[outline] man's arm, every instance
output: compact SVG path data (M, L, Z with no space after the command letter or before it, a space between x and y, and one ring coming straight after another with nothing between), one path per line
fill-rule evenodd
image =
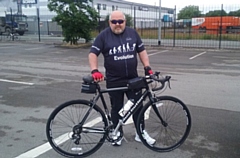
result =
M145 75L149 75L153 74L153 72L150 66L148 55L146 51L147 50L144 50L139 53L139 57L144 67Z
M99 82L104 80L104 77L102 73L98 71L98 59L97 55L91 52L88 57L89 57L89 63L91 71L92 76L95 82Z
M93 53L89 53L88 59L89 57L89 63L91 71L97 69L98 69L98 59L97 55Z
M144 50L139 53L139 57L144 67L150 66L148 55L146 51L147 50Z

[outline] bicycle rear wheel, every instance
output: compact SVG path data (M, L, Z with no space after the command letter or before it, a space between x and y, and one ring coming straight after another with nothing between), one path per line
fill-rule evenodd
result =
M174 97L168 96L161 96L156 98L156 102L153 104L150 102L147 103L141 111L139 115L137 126L137 133L143 133L143 131L141 123L140 118L145 117L145 129L150 137L154 138L156 141L154 145L149 145L145 139L144 139L142 134L138 134L141 140L145 146L154 151L161 152L168 152L173 150L182 145L188 136L191 128L191 118L190 113L186 105L180 100ZM161 121L160 116L162 119Z
M107 134L105 130L108 125L107 120L103 111L96 104L91 110L91 102L83 100L74 100L65 103L56 108L51 114L47 122L46 128L46 132L47 138L52 148L60 154L66 157L84 157L92 154L100 148L105 141ZM86 116L86 119L83 123L82 121ZM78 125L82 123L82 125Z

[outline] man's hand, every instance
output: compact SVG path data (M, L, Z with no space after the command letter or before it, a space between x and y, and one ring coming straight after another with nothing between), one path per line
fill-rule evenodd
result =
M95 82L99 82L104 80L104 77L102 73L97 70L99 69L94 69L94 71L93 69L91 73L93 78Z
M153 72L150 66L145 66L147 67L144 67L146 77L148 75L152 75L153 73Z

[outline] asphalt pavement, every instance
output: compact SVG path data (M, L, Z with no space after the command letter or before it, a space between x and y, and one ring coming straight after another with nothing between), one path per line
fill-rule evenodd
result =
M89 157L94 158L100 158L111 157L120 158L124 157L129 158L144 158L148 157L155 158L240 158L240 104L239 90L240 84L239 78L240 74L240 53L236 51L200 49L176 49L159 47L147 47L151 64L153 70L159 70L163 75L172 75L171 87L160 95L171 95L179 98L187 105L190 110L192 117L192 128L189 136L184 144L175 150L170 152L164 153L153 152L140 143L134 141L135 132L132 122L124 127L126 140L121 147L112 147L109 143L105 143L98 151ZM89 49L85 48L70 49L57 46L50 42L44 43L40 43L16 42L0 42L0 149L1 151L0 158L58 158L62 157L49 146L47 141L45 132L46 122L48 117L54 108L63 103L69 100L82 98L86 99L90 99L91 95L80 93L81 85L81 80L83 76L89 74L88 58L87 57ZM99 58L99 67L100 71L104 72L102 55ZM139 61L139 75L143 74L143 68ZM102 86L106 86L103 81Z

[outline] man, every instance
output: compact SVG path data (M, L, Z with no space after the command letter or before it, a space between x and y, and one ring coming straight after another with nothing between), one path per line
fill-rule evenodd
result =
M137 68L137 55L138 55L144 67L146 76L153 73L150 67L149 60L148 56L141 39L135 30L126 26L126 22L125 15L120 11L113 11L109 17L109 27L102 31L96 38L90 50L89 57L89 62L91 70L92 76L96 82L103 81L104 77L101 72L98 71L98 56L101 52L104 57L104 65L106 72L106 84L107 88L123 87L127 85L127 81L133 78L138 77ZM118 123L120 117L118 113L124 104L124 95L125 93L128 99L136 99L142 94L140 93L137 94L132 91L126 92L109 92L110 99L112 108L111 113L113 123L115 127ZM149 136L144 129L143 135L149 144L154 144L155 140ZM136 121L141 108L133 116L134 123L136 128ZM122 140L112 144L115 146L120 146ZM137 133L136 134L135 141L141 142ZM123 129L121 129L117 134L119 136ZM143 122L143 130L144 128L144 120Z

